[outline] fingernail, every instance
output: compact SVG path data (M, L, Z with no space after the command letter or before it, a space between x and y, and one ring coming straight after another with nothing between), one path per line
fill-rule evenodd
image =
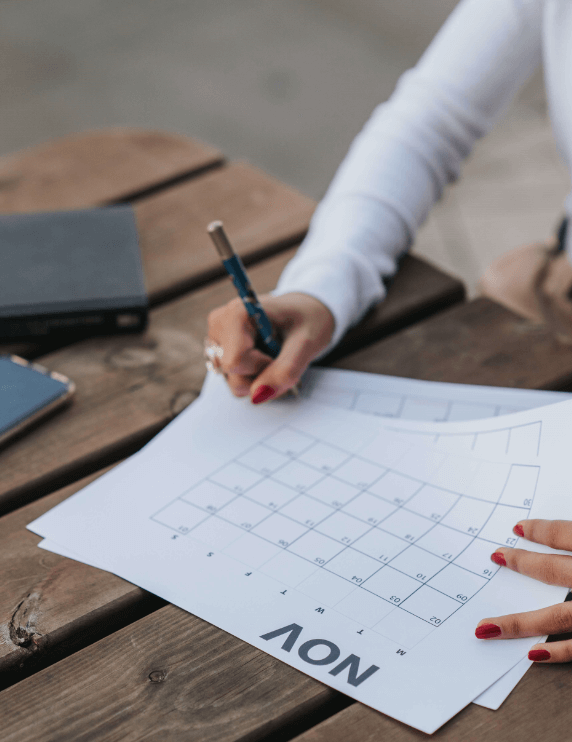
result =
M523 525L517 524L519 525L514 526L513 531L516 535L520 537L524 537Z
M257 404L261 403L269 399L274 396L276 392L272 387L267 385L263 385L257 389L254 393L252 397L252 403Z
M551 655L547 650L540 649L538 650L533 650L529 651L528 655L528 659L532 661L544 661L550 659Z
M503 554L499 552L496 552L491 555L491 560L495 563L500 566L506 566L506 562L505 558Z
M494 638L500 636L502 632L500 627L494 624L484 624L476 628L475 632L475 636L479 639L487 639Z

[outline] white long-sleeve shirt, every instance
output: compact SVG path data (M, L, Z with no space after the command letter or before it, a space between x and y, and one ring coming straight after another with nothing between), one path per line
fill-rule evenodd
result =
M331 310L336 322L331 346L373 305L385 297L382 278L395 273L397 259L406 251L433 204L439 199L446 184L458 178L462 161L468 156L476 140L488 132L513 99L518 90L543 59L550 116L560 152L569 168L572 162L572 0L461 0L416 66L402 76L390 100L377 107L361 133L355 139L311 221L309 232L298 252L282 274L275 293L302 292L318 298ZM566 201L566 212L572 215L572 194Z

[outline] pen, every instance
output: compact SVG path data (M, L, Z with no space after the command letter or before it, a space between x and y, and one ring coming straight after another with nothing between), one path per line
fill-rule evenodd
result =
M277 357L282 348L275 338L273 329L270 321L259 302L257 295L251 285L240 257L234 251L223 228L222 221L213 221L208 225L207 230L222 260L223 265L231 278L238 292L249 315L253 321L259 334L261 349L273 358Z

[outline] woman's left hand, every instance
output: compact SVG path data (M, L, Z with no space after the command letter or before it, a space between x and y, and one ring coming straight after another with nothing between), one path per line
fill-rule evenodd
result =
M566 602L526 613L514 613L509 616L501 616L497 618L484 618L479 624L475 632L476 639L513 639L526 636L537 636L545 634L562 634L572 631L572 602ZM490 557L497 564L551 585L560 585L567 588L572 584L572 556L561 554L541 554L523 549L499 548ZM572 551L572 520L523 520L512 529L516 535L531 541L564 551ZM535 645L528 654L528 659L543 663L572 661L572 639Z
M572 602L565 602L546 608L534 611L484 619L478 625L475 634L479 639L502 639L562 634L572 631ZM572 586L572 556L535 553L516 548L499 548L491 556L492 561L520 573L549 584L567 587ZM559 550L572 551L572 521L525 520L518 523L513 530L516 535L533 542L543 544ZM572 661L572 639L568 640L537 644L529 651L528 658L537 662L552 663Z

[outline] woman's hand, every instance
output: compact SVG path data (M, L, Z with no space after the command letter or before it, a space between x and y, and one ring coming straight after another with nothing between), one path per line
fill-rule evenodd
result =
M500 639L560 634L572 631L572 602L565 602L544 609L494 618L483 619L479 624L475 633L478 639ZM572 556L562 555L541 554L515 548L500 548L490 557L495 563L549 584L567 587L572 586ZM515 534L530 541L546 545L559 550L572 551L572 521L524 520L517 524L513 530ZM530 660L547 663L567 662L572 661L572 640L568 640L537 644L529 652L528 656Z
M334 319L328 308L320 301L304 293L291 293L276 297L267 295L260 297L260 301L282 343L282 350L275 360L255 348L256 331L240 299L235 299L210 313L208 319L208 338L223 348L220 366L234 395L240 397L251 395L253 404L257 404L282 395L297 383L307 366L329 343L334 330Z

